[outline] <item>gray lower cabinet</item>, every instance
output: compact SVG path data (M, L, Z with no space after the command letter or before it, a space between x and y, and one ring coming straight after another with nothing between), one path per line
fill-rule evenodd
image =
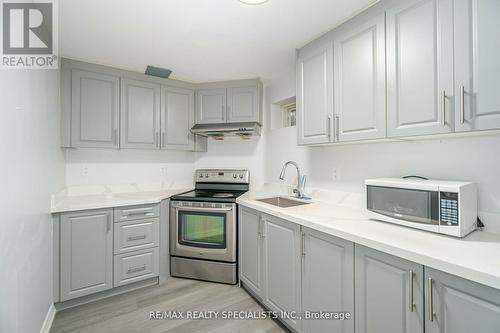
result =
M355 245L355 333L424 333L424 325L423 266L410 261L362 246Z
M190 131L194 124L194 90L162 86L161 111L161 145L162 149L184 150L194 150L195 137Z
M159 252L158 247L154 247L154 248L117 255L114 258L114 287L117 287L157 276L159 273Z
M270 310L289 316L281 319L297 332L301 332L301 320L298 318L301 314L301 240L300 225L273 217L265 216L264 221L262 237L264 238L264 277L265 289L263 302Z
M424 333L500 333L500 290L486 286L452 275L382 252L281 219L241 206L239 214L240 278L243 286L269 309L286 316L280 319L295 332L312 333ZM314 314L348 312L351 319L343 320L314 319Z
M455 92L456 115L455 120L456 131L484 130L500 128L500 96L498 89L500 82L500 43L498 37L500 33L500 2L496 0L454 0L455 24Z
M121 105L120 109L121 127L120 144L121 148L129 148L160 149L160 85L143 81L127 79L121 79Z
M454 123L452 120L454 115L453 100L454 93L453 54L453 0L414 0L412 1L402 1L386 11L387 69L387 129L389 137L435 134L452 132Z
M119 77L94 72L75 69L65 69L64 85L64 91L67 95L68 86L71 86L70 98L63 96L66 102L63 106L71 109L70 123L71 131L63 128L63 132L70 132L71 142L71 147L84 148L90 147L97 148L119 148L119 119L120 101L119 97L120 85L120 81Z
M302 333L354 333L354 243L345 240L303 227L304 244L302 266L302 312L308 312L312 315L316 315L322 312L348 312L352 318L345 320L323 320L311 319L302 321L303 328Z
M62 214L60 221L60 300L64 301L102 291L113 288L113 209L105 209Z
M160 252L161 220L159 204L146 204L126 207L94 210L66 213L61 214L59 220L59 239L58 246L59 272L57 301L64 302L72 299L97 293L117 287L159 276L160 264Z
M239 271L241 282L243 282L246 288L250 290L254 295L261 299L263 298L263 250L262 225L263 221L259 212L245 208L240 205L239 218Z
M114 288L154 277L159 275L160 216L160 204L146 204L140 205L116 208L114 210Z
M500 290L489 287L452 275L425 267L426 308L425 333L469 333L473 332L488 333L496 333L500 332Z
M160 230L159 226L160 224L159 218L151 218L137 221L133 221L114 223L114 255L119 254L159 246Z

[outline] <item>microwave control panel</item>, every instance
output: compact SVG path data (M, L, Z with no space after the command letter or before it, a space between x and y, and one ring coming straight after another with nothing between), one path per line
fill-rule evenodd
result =
M443 225L454 226L458 226L459 217L458 212L458 193L454 192L440 192L440 224Z

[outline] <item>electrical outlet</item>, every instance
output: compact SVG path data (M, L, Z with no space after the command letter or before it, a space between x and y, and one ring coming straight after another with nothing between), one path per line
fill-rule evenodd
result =
M340 179L340 168L333 168L332 171L332 180L335 181L339 181Z

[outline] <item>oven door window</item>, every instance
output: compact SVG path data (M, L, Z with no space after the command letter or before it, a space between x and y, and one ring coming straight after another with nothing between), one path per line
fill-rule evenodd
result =
M224 213L178 211L178 243L189 246L205 248L226 248L226 221L227 215Z
M395 188L376 186L367 186L367 209L380 214L401 220L412 222L434 225L439 225L439 193L434 191L427 191L399 188Z

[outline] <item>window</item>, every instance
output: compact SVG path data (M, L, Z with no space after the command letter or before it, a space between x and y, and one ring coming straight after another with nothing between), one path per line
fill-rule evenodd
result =
M296 102L284 105L281 106L281 107L283 114L283 127L287 127L294 126L297 124L296 116L297 112L297 107L295 103Z
M295 96L271 104L271 129L275 129L291 127L296 126L296 100Z

